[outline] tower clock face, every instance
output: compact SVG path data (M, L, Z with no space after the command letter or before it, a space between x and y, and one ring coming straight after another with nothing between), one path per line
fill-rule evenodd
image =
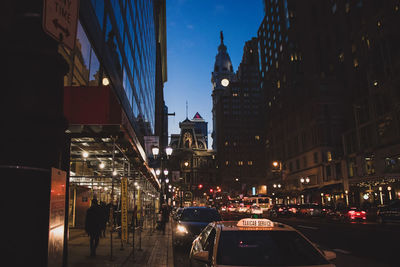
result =
M225 87L229 85L229 80L226 78L225 78L221 80L221 85Z

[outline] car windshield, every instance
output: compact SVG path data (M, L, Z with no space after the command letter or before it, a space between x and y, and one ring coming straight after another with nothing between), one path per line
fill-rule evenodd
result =
M311 244L295 231L223 231L220 238L217 255L217 264L225 265L246 266L297 266L330 264Z
M212 209L187 209L183 211L180 220L183 221L206 222L218 221L222 220L220 215L216 210Z

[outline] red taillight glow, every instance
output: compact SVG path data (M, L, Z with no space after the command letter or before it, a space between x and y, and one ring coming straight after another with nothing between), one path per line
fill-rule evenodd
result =
M365 211L361 211L362 214L366 214L366 212Z
M313 211L315 209L311 208L310 211Z
M284 210L281 208L279 208L278 211L280 211L280 212Z
M351 210L352 211L348 211L348 214L353 215L355 214L355 211Z

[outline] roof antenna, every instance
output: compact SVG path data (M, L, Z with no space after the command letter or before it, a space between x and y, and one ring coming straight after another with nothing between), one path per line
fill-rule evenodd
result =
M186 101L186 119L188 119L188 101Z

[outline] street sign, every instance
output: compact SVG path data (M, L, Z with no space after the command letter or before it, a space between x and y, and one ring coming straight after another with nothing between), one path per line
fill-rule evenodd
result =
M79 0L44 0L43 11L43 27L45 32L53 38L63 44L70 49L74 49L75 45L77 26L78 19L79 15Z

